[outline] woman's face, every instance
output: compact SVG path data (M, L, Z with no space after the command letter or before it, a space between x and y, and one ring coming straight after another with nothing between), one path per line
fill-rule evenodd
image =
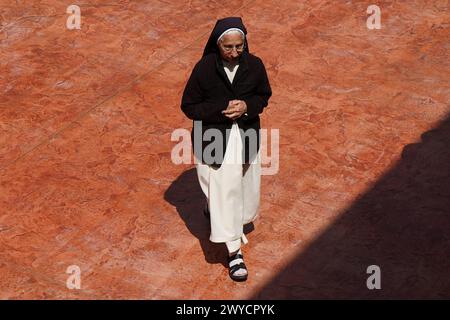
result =
M241 56L244 49L244 43L243 39L242 34L236 32L225 34L219 42L219 50L222 58L227 61L234 62L238 61L240 56Z

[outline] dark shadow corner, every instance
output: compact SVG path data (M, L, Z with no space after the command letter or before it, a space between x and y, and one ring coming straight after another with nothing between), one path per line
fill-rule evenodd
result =
M446 118L434 129L423 133L420 142L406 145L397 164L374 183L373 187L348 207L333 224L328 227L309 247L299 254L290 264L254 295L252 299L450 299L450 118ZM380 266L381 274L381 290L367 288L367 280L370 276L366 269L372 265Z

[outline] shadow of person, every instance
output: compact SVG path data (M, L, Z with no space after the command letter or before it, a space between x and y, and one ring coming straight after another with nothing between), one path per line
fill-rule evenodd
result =
M164 194L164 199L172 205L176 207L178 213L188 229L199 241L206 261L211 264L222 263L224 267L228 267L227 258L227 250L224 244L220 244L214 243L209 240L210 230L210 225L209 221L203 214L203 209L207 203L198 181L195 167L183 172L169 187Z

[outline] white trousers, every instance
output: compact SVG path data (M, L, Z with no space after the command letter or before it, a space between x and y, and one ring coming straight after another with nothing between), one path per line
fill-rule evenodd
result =
M220 168L215 168L211 166L197 162L196 167L198 177L201 188L207 199L210 215L211 230L210 241L218 243L226 243L229 252L237 251L241 245L241 241L245 244L247 240L243 232L243 225L251 222L257 219L260 200L260 188L261 166L260 155L258 151L256 159L249 164L244 164L242 160L242 152L243 146L241 141L239 127L235 121L232 126L223 162Z

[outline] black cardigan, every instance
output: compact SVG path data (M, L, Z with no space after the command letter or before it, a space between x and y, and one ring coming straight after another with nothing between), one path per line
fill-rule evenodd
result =
M224 70L222 60L216 52L205 56L196 64L186 85L182 98L181 109L188 118L194 120L191 138L195 156L203 163L217 167L221 165L226 150L229 134L233 121L220 112L226 109L230 100L236 99L245 101L247 105L247 113L236 120L240 129L244 147L244 159L245 163L251 162L259 149L260 145L260 122L259 115L267 105L272 92L264 65L260 58L244 51L239 59L239 65L232 84L230 82ZM212 162L202 157L204 149L213 142L202 138L206 130L211 128L218 129L223 139L223 152L216 153ZM256 134L256 149L249 146L249 139L244 139L244 134L250 129L254 129ZM199 137L194 139L194 131L198 132Z

